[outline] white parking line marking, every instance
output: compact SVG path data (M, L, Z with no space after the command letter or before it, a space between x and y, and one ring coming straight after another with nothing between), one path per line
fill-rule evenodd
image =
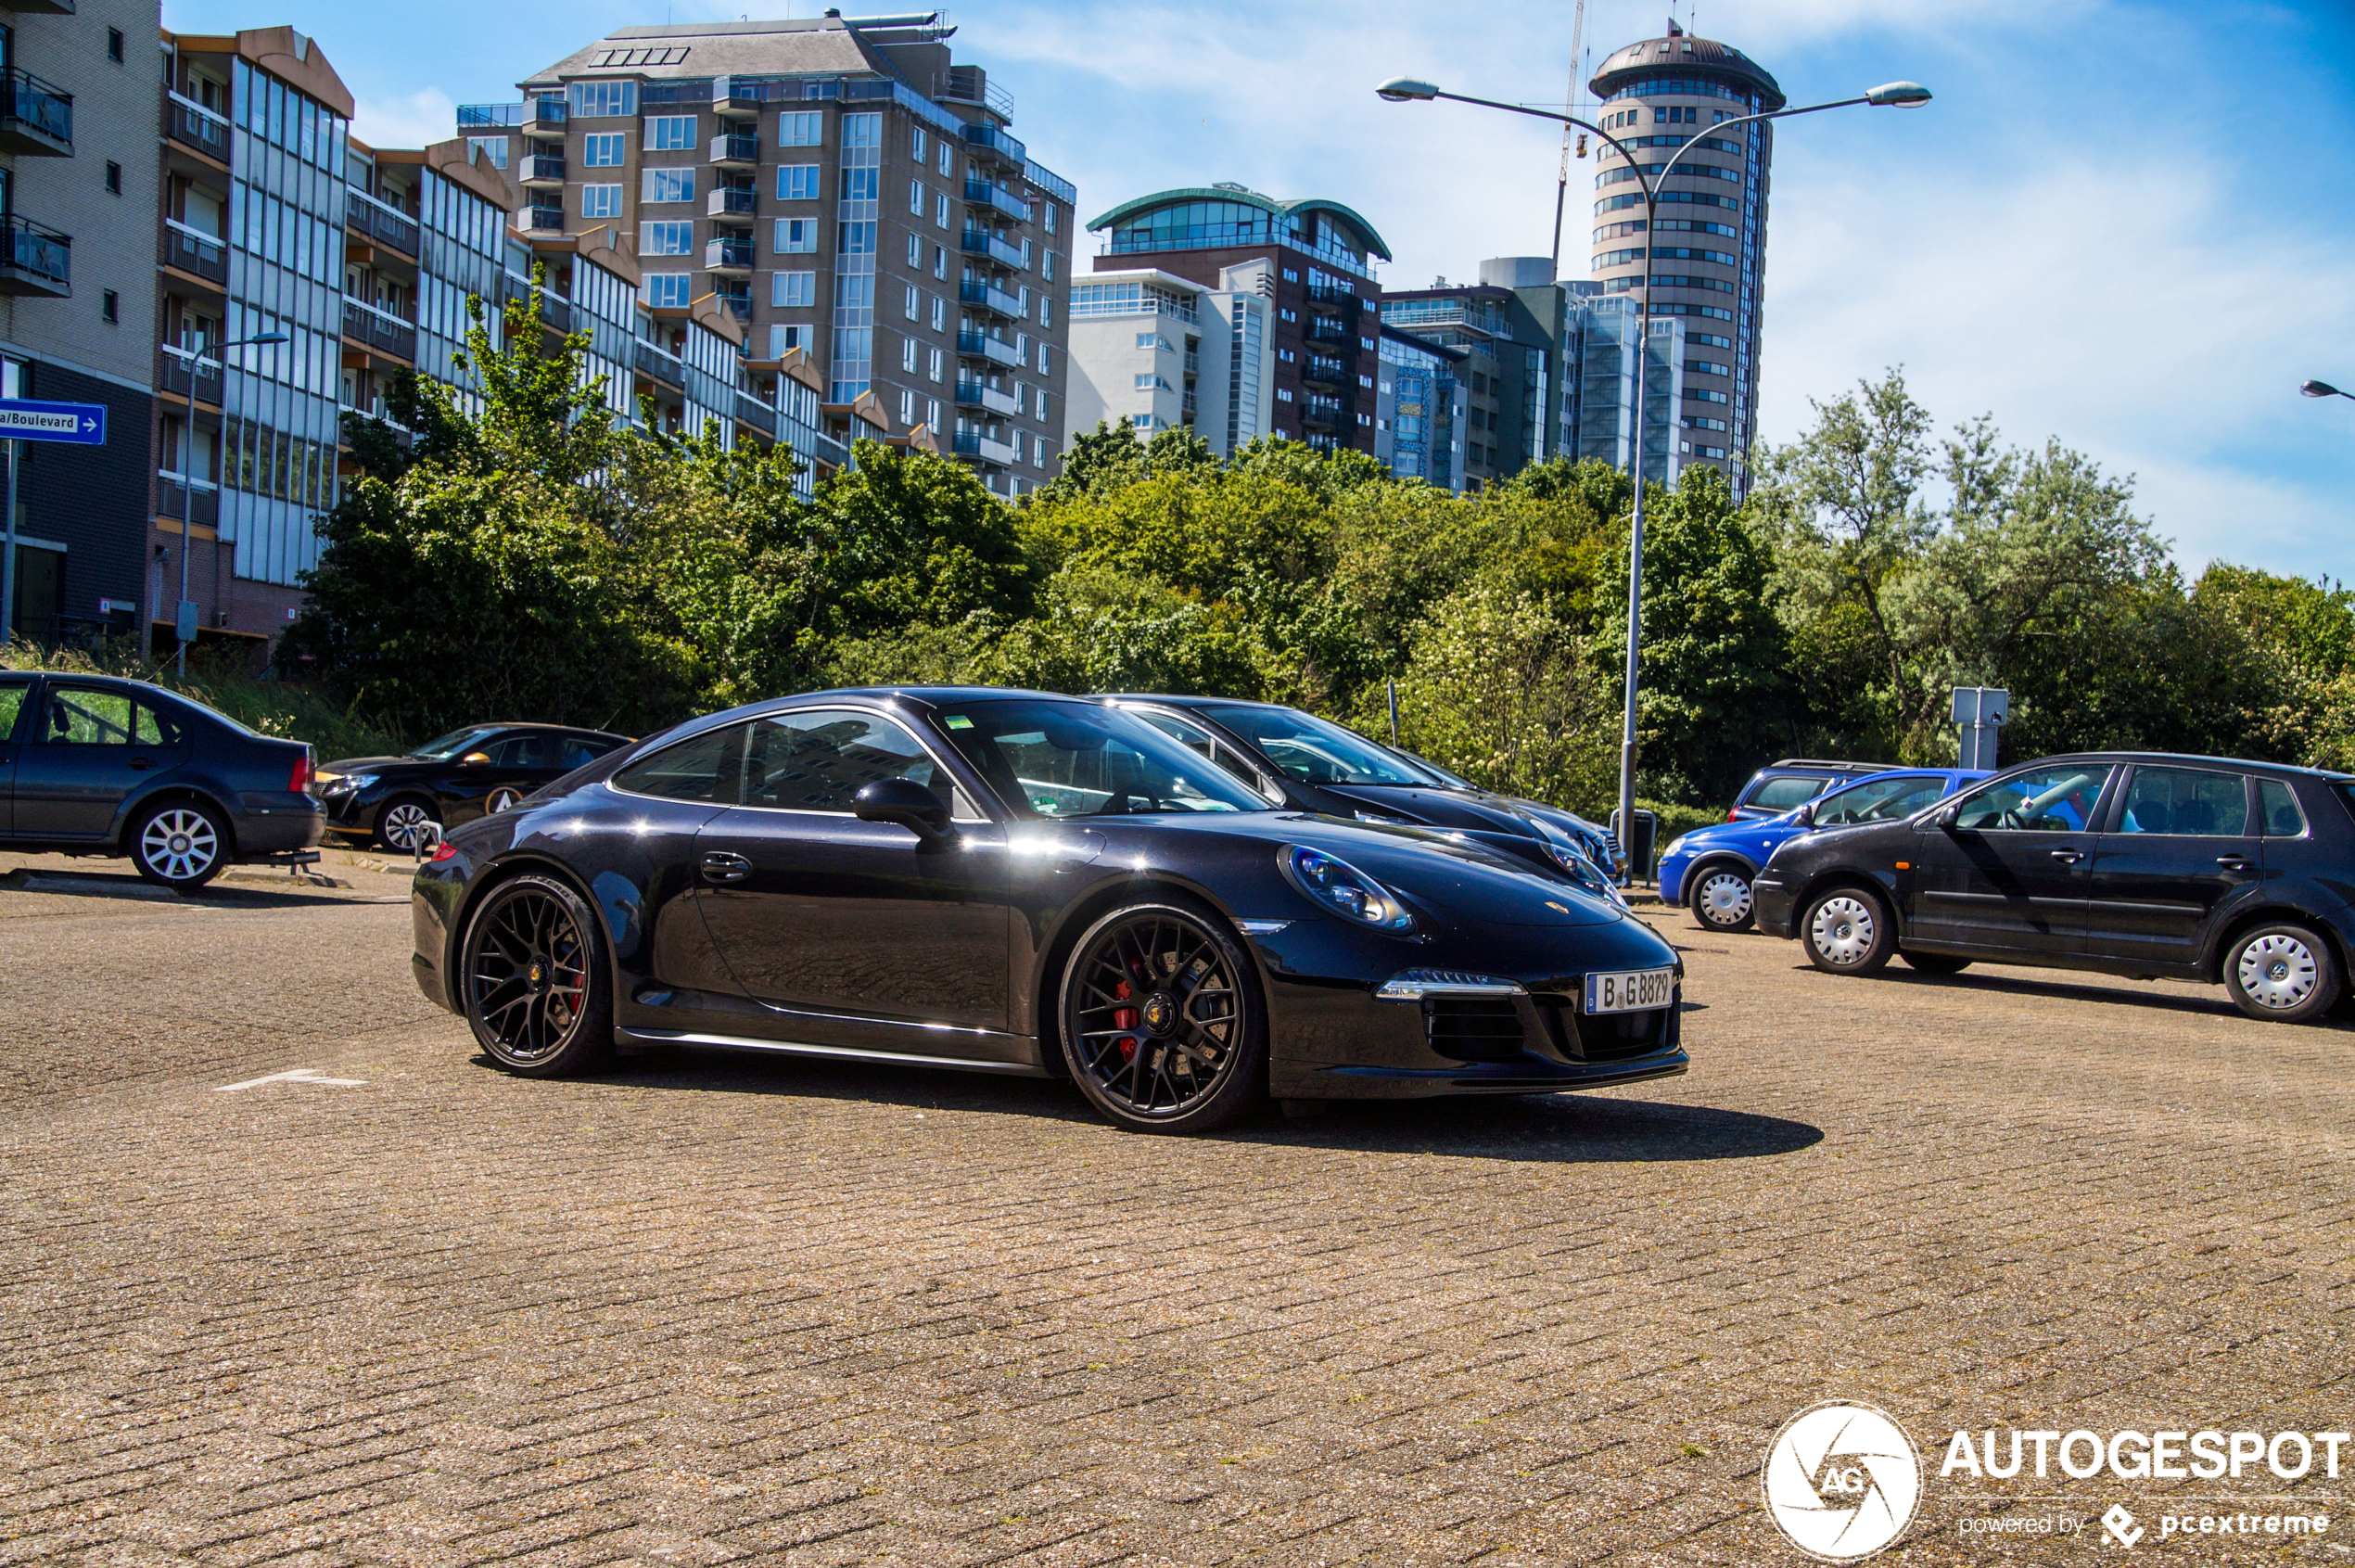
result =
M362 1086L369 1081L325 1077L319 1069L304 1067L284 1071L248 1081L215 1088L214 1092L239 1090L281 1082L315 1084L328 1086Z

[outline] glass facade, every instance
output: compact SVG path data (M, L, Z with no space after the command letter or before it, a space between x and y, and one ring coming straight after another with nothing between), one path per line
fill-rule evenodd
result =
M853 402L871 385L876 280L875 274L883 115L866 112L841 116L840 191L837 206L837 233L829 403Z
M1187 249L1215 249L1279 243L1366 279L1373 276L1364 251L1348 244L1331 225L1320 223L1313 240L1300 216L1290 213L1277 214L1253 203L1220 200L1191 200L1174 203L1127 218L1109 232L1108 251L1116 254Z

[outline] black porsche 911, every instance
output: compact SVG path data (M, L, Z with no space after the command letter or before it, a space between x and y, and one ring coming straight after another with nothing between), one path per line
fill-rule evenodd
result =
M437 738L401 756L346 759L329 762L318 771L314 788L327 812L327 830L408 853L430 832L506 809L534 791L629 743L628 737L590 730L545 724L490 723L472 725Z
M1205 1130L1260 1101L1567 1091L1682 1073L1677 954L1649 929L1564 873L1433 831L1283 810L1149 723L1095 701L986 688L903 688L806 694L706 717L614 754L549 793L453 830L414 879L415 976L426 998L465 1016L490 1060L519 1075L551 1076L588 1070L619 1042L699 1044L1072 1079L1104 1115L1130 1129Z

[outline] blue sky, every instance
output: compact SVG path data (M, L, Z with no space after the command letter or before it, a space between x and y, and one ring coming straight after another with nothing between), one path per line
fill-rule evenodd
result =
M1776 144L1766 274L1761 433L1784 441L1805 425L1810 404L1895 363L1943 425L1986 411L2016 443L2057 439L2136 478L2140 504L2194 573L2212 558L2355 580L2355 402L2297 396L2308 376L2355 389L2354 9L2338 0L2278 5L2104 0L1678 0L1677 15L1764 63L1797 104L1849 96L1883 80L1918 79L1939 95L1924 110L1846 109L1787 123ZM1339 0L1000 1L953 9L958 50L1013 93L1017 131L1039 159L1076 183L1085 217L1150 190L1233 178L1275 195L1331 197L1363 212L1390 242L1392 287L1472 277L1482 258L1548 249L1559 141L1542 123L1461 106L1381 104L1370 87L1402 72L1485 97L1559 105L1570 71L1572 0L1373 6ZM288 21L317 39L358 96L361 134L390 146L448 137L455 102L512 98L514 82L615 26L743 14L754 4L413 0L398 6L298 3L261 14L222 0L166 0L166 25L208 32ZM1661 30L1666 0L1588 0L1585 40L1592 56ZM1573 169L1565 273L1583 266L1592 163ZM809 17L823 0L752 9L752 15Z

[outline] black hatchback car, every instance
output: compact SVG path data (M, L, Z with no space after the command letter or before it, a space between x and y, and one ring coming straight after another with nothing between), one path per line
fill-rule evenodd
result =
M94 675L0 671L0 846L12 850L128 858L147 880L187 894L204 886L233 862L312 860L324 829L321 808L307 791L312 772L311 748L301 743L261 735L208 707L145 682Z
M1896 954L1925 973L1953 974L1979 960L2222 984L2241 1010L2259 1019L2300 1023L2319 1018L2342 997L2354 935L2355 778L2264 763L2189 756L2115 752L2049 758L2015 768L1903 822L1808 833L1780 845L1754 881L1758 925L1770 935L1800 939L1816 966L1835 974L1870 974Z
M1206 696L1125 694L1101 698L1129 711L1238 774L1266 796L1295 810L1317 811L1360 822L1422 826L1458 833L1575 875L1590 875L1609 897L1618 856L1616 844L1600 828L1561 809L1488 792L1433 766L1299 709L1280 705Z
M316 788L328 811L328 829L406 853L414 851L430 823L445 828L505 809L538 789L629 743L627 737L592 730L529 723L490 723L469 726L437 738L402 756L338 759L321 767Z

